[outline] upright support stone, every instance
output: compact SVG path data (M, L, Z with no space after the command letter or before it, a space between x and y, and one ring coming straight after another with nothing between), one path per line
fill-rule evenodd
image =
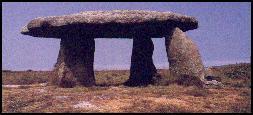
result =
M59 80L58 84L62 87L73 87L76 85L90 86L95 85L95 80L93 67L94 59L95 46L95 42L94 38L83 38L79 36L68 36L61 39L59 55L57 61L56 65L56 70L58 74Z
M144 86L152 83L152 80L153 76L157 74L157 71L155 66L153 63L152 57L154 48L153 42L152 42L151 38L150 38L137 37L133 38L133 46L131 59L130 76L129 80L124 83L125 85L130 86Z
M169 64L169 69L172 75L176 77L179 77L179 79L184 80L188 79L188 81L194 81L199 80L199 82L197 83L204 81L204 67L202 63L201 57L199 53L199 51L197 47L189 37L187 37L183 31L176 27L177 28L172 29L170 33L166 38L165 36L165 42L166 50ZM189 80L189 78L181 78L186 76L191 77L197 77L197 79L195 78L192 78L192 80ZM186 81L181 81L184 82L188 82Z

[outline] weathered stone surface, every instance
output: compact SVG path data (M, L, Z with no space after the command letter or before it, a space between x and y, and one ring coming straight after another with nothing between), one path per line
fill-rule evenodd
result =
M176 81L179 85L188 86L197 86L199 88L203 88L204 86L203 80L202 82L197 76L193 76L184 74L181 74Z
M175 28L171 30L171 32L165 39L166 50L169 63L170 64L169 67L171 74L176 77L181 77L186 75L194 77L197 77L199 80L204 81L204 77L205 73L204 72L204 68L199 51L197 47L190 38L187 37L183 31L182 32L179 28Z
M58 85L62 87L73 87L76 85L90 86L95 85L95 80L93 67L94 59L95 46L95 42L94 38L88 38L84 39L82 38L78 38L81 36L68 36L70 37L62 38L61 41L61 45L58 58L55 67L59 77L59 81Z
M130 86L144 86L150 84L152 84L152 78L156 75L158 74L155 66L153 63L152 57L154 48L153 42L152 42L151 38L144 38L139 36L134 38L133 39L133 46L131 59L130 76L129 80L124 83L125 85Z
M103 38L103 37L107 38L126 37L130 38L134 37L139 30L146 30L142 32L147 36L152 37L164 37L168 33L167 28L172 27L179 27L183 31L195 29L198 27L198 23L195 18L175 13L169 12L146 11L136 10L115 10L111 11L88 11L75 14L59 16L41 17L35 19L31 21L22 29L21 33L26 35L30 35L36 37L56 38L60 38L66 34L74 34L77 32L81 33L84 35L93 37L98 38Z

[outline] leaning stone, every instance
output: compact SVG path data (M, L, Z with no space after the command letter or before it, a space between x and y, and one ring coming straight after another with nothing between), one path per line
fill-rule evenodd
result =
M166 50L169 63L169 69L173 77L181 77L185 75L191 76L194 77L198 77L194 80L200 79L198 80L204 81L204 75L205 75L204 71L204 67L197 47L190 38L187 37L183 31L178 28L174 28L173 30L172 28L170 35L168 35L165 39Z
M115 10L111 11L88 11L74 14L59 16L40 17L32 20L27 25L23 27L21 33L26 35L30 35L36 37L57 38L61 38L63 34L74 34L81 31L84 35L88 35L92 37L99 38L115 38L119 37L123 38L131 38L135 36L137 31L141 30L145 30L144 34L151 37L164 37L164 35L168 33L167 29L170 27L179 27L183 31L195 29L198 27L198 23L195 18L175 13L169 12L146 11L138 10Z

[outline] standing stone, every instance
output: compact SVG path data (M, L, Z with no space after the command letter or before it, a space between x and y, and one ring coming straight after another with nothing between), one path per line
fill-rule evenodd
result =
M155 65L154 66L152 58L154 47L153 43L151 39L151 38L136 37L134 38L133 39L133 46L131 59L130 76L129 80L127 82L123 83L128 86L144 86L152 83L152 79L157 73L157 71Z
M171 75L178 78L179 79L190 79L188 78L182 78L180 77L184 77L187 75L192 77L196 77L199 79L194 78L191 80L187 80L192 82L197 80L204 81L204 67L202 63L201 57L200 55L197 47L190 38L187 37L183 31L176 27L177 28L172 29L170 35L169 34L166 38L165 36L165 43L168 60L169 64L170 64L169 69L171 73Z
M95 42L94 38L84 38L77 36L69 36L61 39L60 49L59 54L56 65L56 69L59 79L58 85L62 87L73 87L76 85L90 86L95 85L95 80L93 67L94 59L95 46Z

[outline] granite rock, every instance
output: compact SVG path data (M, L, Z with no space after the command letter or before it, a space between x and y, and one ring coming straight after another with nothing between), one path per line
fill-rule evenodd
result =
M169 12L146 11L138 10L114 10L110 11L87 11L79 13L67 15L59 16L40 17L32 20L25 26L22 29L21 33L26 35L30 35L35 37L58 38L62 38L63 35L72 34L77 32L81 33L86 36L90 36L96 38L113 38L111 37L118 38L133 38L139 30L144 30L145 35L152 37L163 37L168 33L167 28L172 27L179 27L183 31L195 29L198 27L198 22L195 18L175 13Z
M169 69L171 73L172 76L177 77L181 77L186 75L194 77L198 77L196 78L204 82L205 71L204 68L199 51L196 44L188 37L187 37L183 31L178 28L173 28L175 29L172 29L170 34L165 38L165 43L166 49L169 65Z

